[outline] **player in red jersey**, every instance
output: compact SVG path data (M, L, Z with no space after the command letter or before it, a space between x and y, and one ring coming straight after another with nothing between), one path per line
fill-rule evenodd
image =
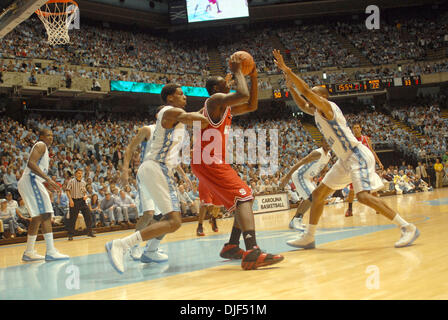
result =
M375 160L383 171L384 167L372 146L370 140L368 136L362 135L362 128L360 124L359 123L355 123L352 128L353 133L357 140L367 147L371 150L374 156ZM348 217L353 216L352 207L354 199L354 191L353 186L354 185L350 184L350 189L348 197L348 204L349 206L347 211L346 212L345 217ZM377 192L373 193L371 195L378 196ZM379 214L378 211L377 214Z
M230 93L229 81L221 77L212 77L207 80L206 87L210 97L205 101L202 113L210 120L210 125L205 129L201 130L201 140L194 141L193 154L193 160L191 166L193 173L198 177L201 187L209 191L211 195L224 205L228 212L234 212L234 223L229 242L225 244L219 256L228 259L242 259L242 268L248 270L277 263L285 259L280 255L274 255L262 252L256 241L254 216L252 210L253 196L251 190L246 184L225 160L226 144L233 116L245 114L254 111L258 108L258 75L255 67L250 75L251 81L251 88L250 93L245 78L241 70L241 59L233 54L230 58L230 69L233 75L236 92ZM246 252L239 248L239 240L242 233L245 244Z

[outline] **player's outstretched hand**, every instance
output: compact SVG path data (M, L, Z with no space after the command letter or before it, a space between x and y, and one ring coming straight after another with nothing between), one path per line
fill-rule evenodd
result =
M289 69L286 65L282 56L279 50L275 49L273 51L274 58L274 62L277 66L278 68L284 72L287 72L288 68Z

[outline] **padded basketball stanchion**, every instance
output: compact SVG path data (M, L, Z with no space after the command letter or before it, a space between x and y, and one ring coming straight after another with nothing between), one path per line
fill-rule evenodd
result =
M48 37L47 43L50 45L60 45L70 43L70 38L68 34L68 31L72 22L79 16L79 11L78 4L72 0L50 0L44 4L41 8L35 11L35 12L43 23L46 29Z

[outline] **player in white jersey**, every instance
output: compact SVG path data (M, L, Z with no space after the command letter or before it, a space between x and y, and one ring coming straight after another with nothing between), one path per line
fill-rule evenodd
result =
M44 260L49 261L70 259L69 257L58 252L54 246L51 219L53 212L51 201L47 188L54 192L61 187L56 183L47 175L49 164L49 158L48 147L53 143L53 134L51 130L47 129L42 129L39 134L39 141L35 144L31 150L27 165L18 183L18 190L31 216L31 221L28 229L27 246L22 258L23 261L31 261ZM34 247L38 231L41 224L43 234L46 244L46 253L45 257L37 254Z
M307 101L301 97L298 106L302 111L315 117L316 124L338 159L334 166L328 172L321 183L313 192L309 224L307 230L295 240L288 241L287 244L295 247L311 249L315 247L314 234L325 204L325 199L336 190L343 188L352 182L354 190L359 202L372 208L391 220L401 228L401 238L395 243L395 247L404 247L412 244L420 234L416 226L406 221L383 201L369 193L382 188L382 181L375 171L375 160L371 151L357 140L347 125L346 120L338 106L333 102L328 100L329 94L326 88L318 86L311 88L287 67L279 50L273 50L275 64L281 69ZM291 87L291 91L296 90Z
M175 84L168 84L163 87L161 97L165 105L157 114L156 128L150 142L149 149L144 157L144 161L138 169L144 173L142 178L149 180L145 185L148 191L148 195L154 202L155 207L159 209L164 216L161 220L149 225L127 237L110 241L105 245L109 260L114 268L120 273L124 273L124 255L128 249L144 241L158 237L168 233L175 232L181 225L182 220L179 201L176 190L175 182L172 176L172 169L180 164L180 151L185 133L185 125L192 125L194 121L201 121L201 127L209 126L209 122L207 118L196 112L187 113L183 110L186 104L186 98L180 86Z
M283 189L286 184L292 179L299 195L302 201L297 208L296 214L292 219L289 225L291 229L303 230L302 222L303 216L311 206L312 197L312 193L316 188L316 184L311 180L320 174L331 158L330 148L324 138L322 138L322 147L315 150L299 161L298 161L280 181L279 188Z
M147 184L152 182L150 177L145 177L145 171L139 170L137 174L138 190L138 214L139 218L136 227L136 231L140 231L149 224L160 220L162 216L161 212L155 208L154 202L149 195ZM141 159L140 163L142 164L145 157L150 148L151 138L153 137L156 126L155 124L146 126L139 129L137 135L133 137L125 151L121 175L121 182L122 186L128 185L128 175L129 163L138 145L141 145ZM168 256L159 248L160 243L164 235L147 241L144 251L138 244L132 247L130 255L134 260L146 263L153 262L161 263L168 260ZM190 184L192 184L180 166L176 167L179 174Z

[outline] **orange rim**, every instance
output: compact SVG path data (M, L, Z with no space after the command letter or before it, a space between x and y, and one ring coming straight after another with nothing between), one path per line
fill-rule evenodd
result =
M43 17L53 16L66 15L74 13L76 9L64 12L49 12L43 11L40 9L39 9L34 12L38 15L45 16ZM69 3L75 5L77 9L78 8L78 4L73 0L50 0L46 2L46 4L55 3Z

